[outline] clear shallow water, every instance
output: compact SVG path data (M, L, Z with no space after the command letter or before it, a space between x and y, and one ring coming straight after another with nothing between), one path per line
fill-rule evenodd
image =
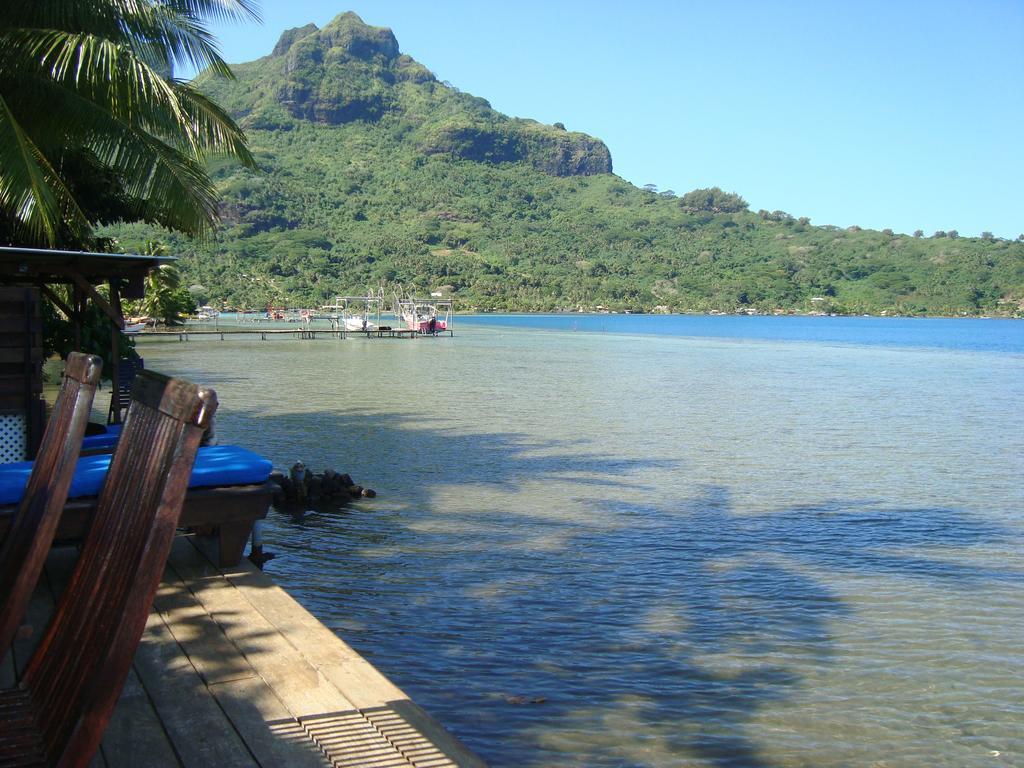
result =
M839 318L698 318L743 324L733 336L673 324L692 318L642 318L645 323L665 322L662 337L628 326L636 317L600 316L605 333L499 327L490 317L457 320L455 339L141 342L148 365L214 384L220 396L219 436L261 450L283 468L300 458L316 470L334 466L379 491L380 497L297 520L272 511L266 545L279 555L266 570L494 766L915 766L1024 765L1024 549L1024 323L863 319L860 337Z

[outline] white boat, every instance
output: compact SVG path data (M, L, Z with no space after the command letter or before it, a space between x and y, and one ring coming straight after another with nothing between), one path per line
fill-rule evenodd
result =
M336 296L333 304L321 306L321 313L337 323L345 331L361 332L376 331L380 325L380 315L382 300L371 292L365 296Z
M124 328L122 329L122 333L132 335L140 333L146 327L146 323L141 322L139 323L126 324Z
M408 330L414 330L422 334L434 334L450 330L452 317L452 300L402 298L396 294L394 308L394 312Z
M344 329L348 331L372 331L377 329L378 325L372 322L365 316L354 316L346 317L342 319Z
M196 317L198 321L205 321L214 320L219 317L219 311L210 306L201 306L197 312Z

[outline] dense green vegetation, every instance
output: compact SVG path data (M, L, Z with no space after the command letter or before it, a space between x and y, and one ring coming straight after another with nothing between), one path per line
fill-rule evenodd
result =
M502 116L484 101L437 81L426 68L401 53L390 30L368 27L353 14L344 14L320 31L313 25L285 32L271 56L235 67L236 82L202 78L201 86L246 129L260 172L225 164L211 169L222 201L222 227L214 240L203 245L172 234L161 236L180 257L184 282L199 299L258 308L269 303L317 305L337 294L360 292L384 282L420 292L440 289L458 300L459 308L545 310L603 306L613 309L691 311L777 310L951 314L1019 314L1024 300L1024 243L944 233L925 238L853 228L820 227L781 211L750 212L742 198L719 189L695 190L682 196L637 188L611 173L611 156L601 141L554 126ZM122 248L134 250L155 235L153 229L135 224L117 229Z

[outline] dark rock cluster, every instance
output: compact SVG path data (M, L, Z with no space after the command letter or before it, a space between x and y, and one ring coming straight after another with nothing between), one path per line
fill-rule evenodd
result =
M287 473L276 471L271 474L269 479L280 487L274 498L275 506L302 505L310 506L322 503L345 503L354 498L373 498L377 493L373 490L354 483L350 475L346 473L340 473L330 468L320 473L314 473L301 462L296 462Z

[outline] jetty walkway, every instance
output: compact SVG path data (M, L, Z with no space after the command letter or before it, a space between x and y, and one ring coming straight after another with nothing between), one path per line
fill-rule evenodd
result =
M336 328L317 328L307 327L263 329L259 328L191 329L184 327L179 329L144 330L132 335L136 338L161 338L176 337L180 342L189 341L191 337L218 337L223 341L226 336L240 336L259 337L263 340L290 336L297 339L335 338L344 339L350 336L370 338L403 338L407 339L428 338L454 335L452 330L440 330L433 334L425 334L413 329L385 328L370 330L348 330Z
M486 765L374 668L248 561L224 570L214 566L194 537L181 535L176 540L130 674L92 768L136 768L276 766L350 766L442 768ZM37 631L19 639L0 665L0 685L11 687L20 668L27 660L78 555L74 547L55 547L51 554L26 619Z

